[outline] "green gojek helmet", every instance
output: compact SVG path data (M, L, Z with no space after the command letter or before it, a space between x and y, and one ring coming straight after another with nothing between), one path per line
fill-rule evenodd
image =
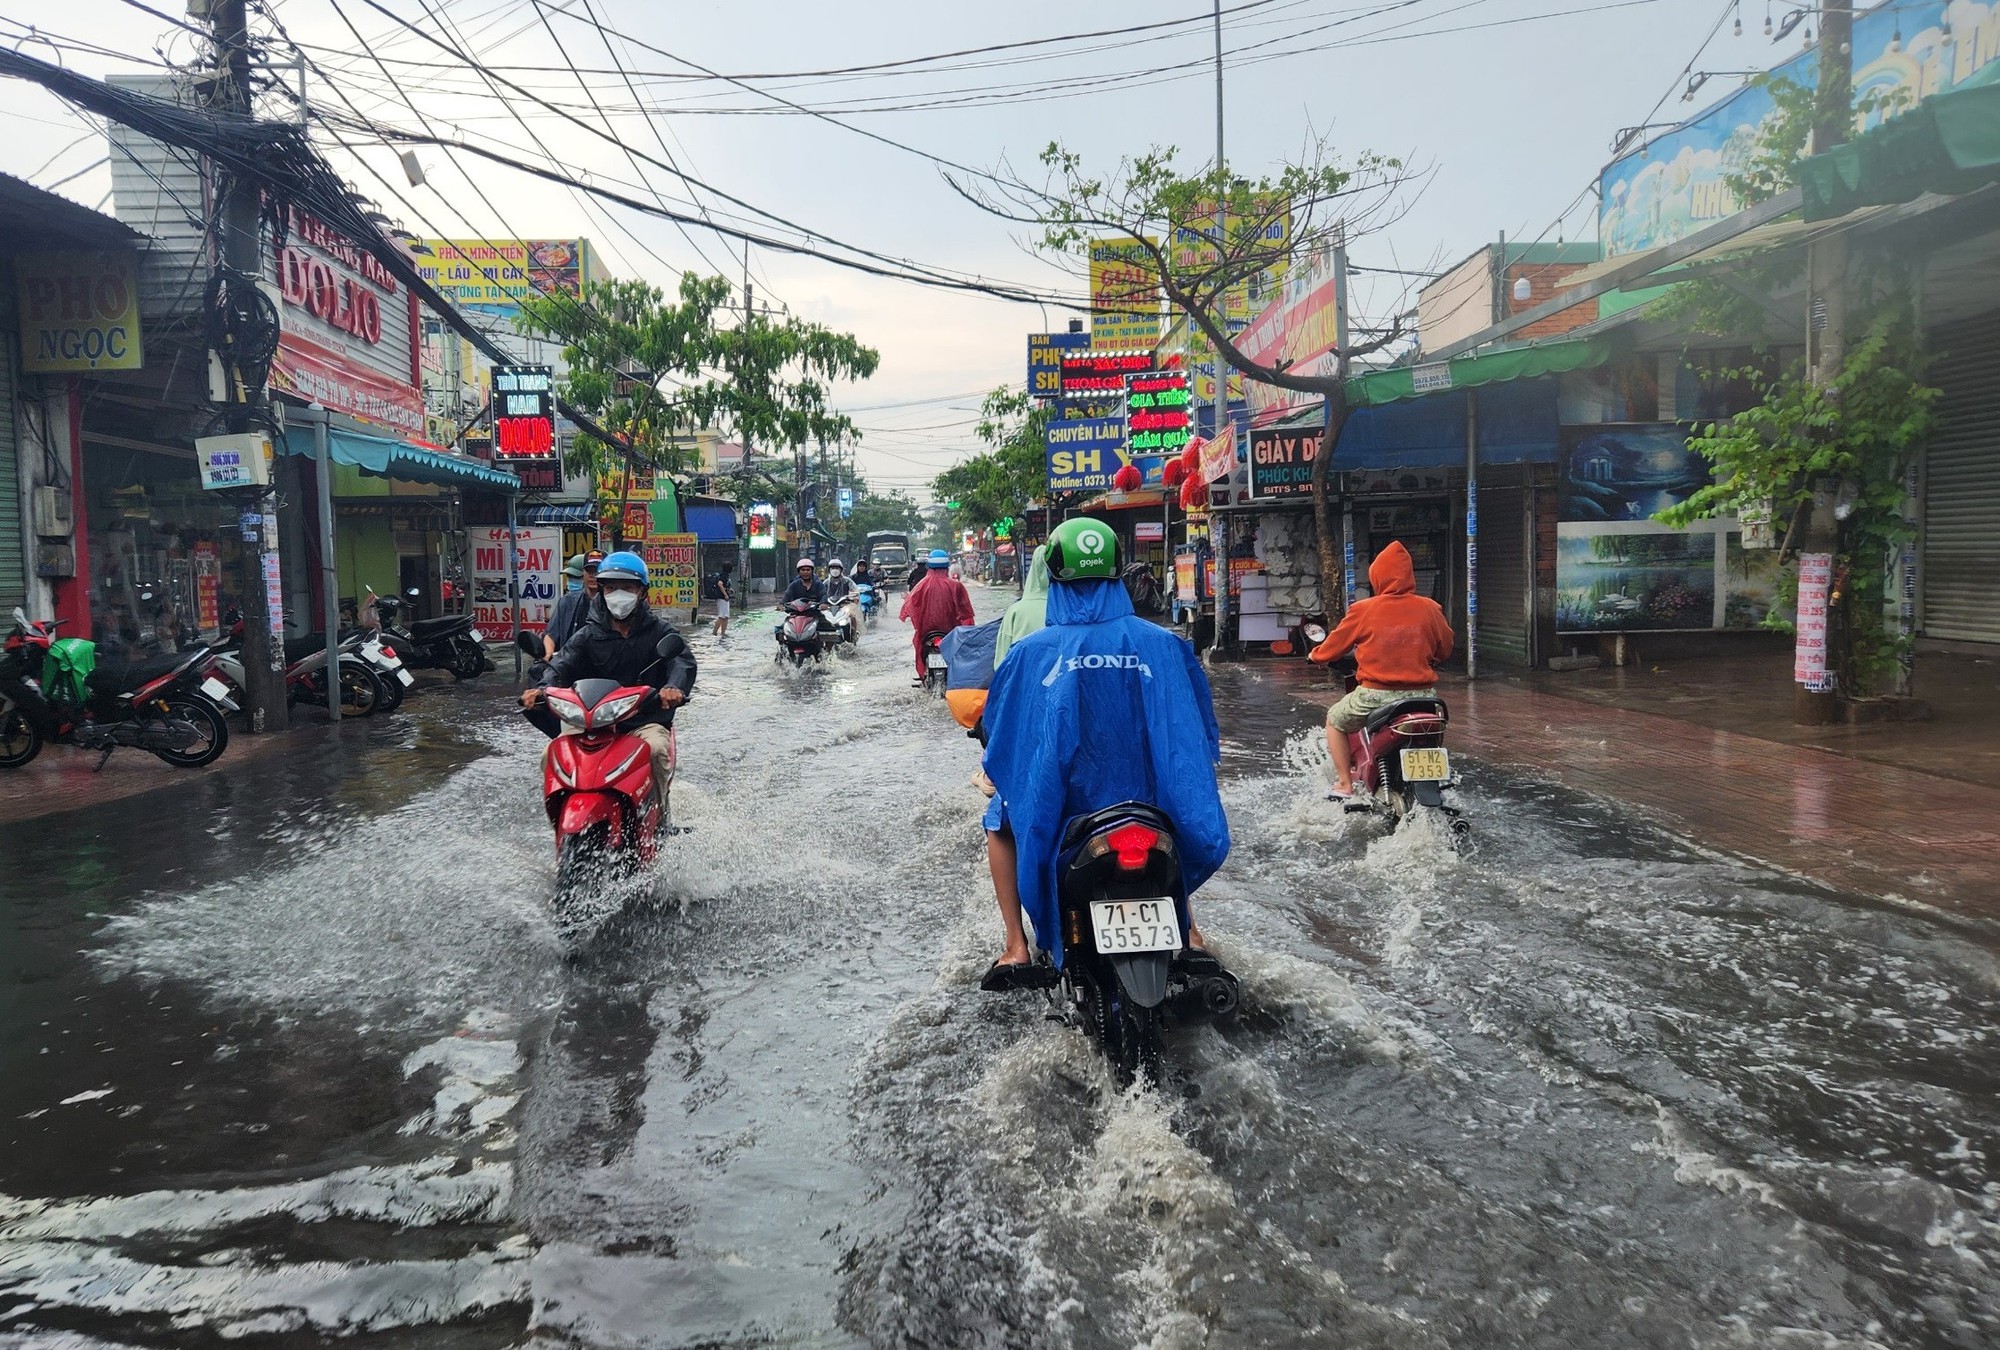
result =
M1075 518L1060 524L1048 540L1046 560L1051 578L1058 582L1070 582L1092 579L1114 579L1118 574L1118 551L1116 535L1107 524L1093 519Z

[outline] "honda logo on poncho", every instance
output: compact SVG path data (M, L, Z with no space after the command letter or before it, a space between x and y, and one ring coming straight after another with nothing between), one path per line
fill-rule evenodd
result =
M1103 669L1136 670L1146 679L1153 678L1150 668L1139 656L1132 654L1115 654L1109 655L1089 654L1069 657L1058 655L1042 682L1043 687L1050 687L1064 674L1080 670L1099 670Z

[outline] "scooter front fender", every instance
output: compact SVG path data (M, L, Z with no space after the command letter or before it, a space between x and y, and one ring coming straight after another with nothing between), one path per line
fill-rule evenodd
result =
M620 819L620 801L614 793L602 791L571 792L562 803L560 815L556 822L557 834L562 837L578 834L599 823L610 823L615 831Z

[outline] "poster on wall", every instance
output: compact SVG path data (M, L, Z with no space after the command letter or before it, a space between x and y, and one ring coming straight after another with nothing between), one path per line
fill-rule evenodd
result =
M1575 522L1612 521L1651 521L1658 512L1684 501L1711 480L1707 461L1690 449L1687 428L1672 423L1572 427L1562 430L1559 520Z
M699 564L699 541L696 535L689 533L650 535L643 546L642 555L647 565L649 582L648 603L652 608L668 611L692 610L696 607Z
M509 532L506 526L474 527L467 531L473 550L473 616L476 630L484 640L507 641L514 633L514 615L509 593ZM518 527L512 534L518 554L517 573L519 583L522 630L536 633L545 628L563 588L560 529L550 526Z

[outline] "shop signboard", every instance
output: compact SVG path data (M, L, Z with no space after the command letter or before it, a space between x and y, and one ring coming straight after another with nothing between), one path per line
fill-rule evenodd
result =
M1143 520L1134 523L1134 539L1136 543L1158 543L1164 541L1165 527L1164 521L1154 520Z
M137 255L133 250L116 250L25 253L14 255L19 313L19 347L22 370L33 373L70 373L143 368L143 356L138 306Z
M581 296L584 287L596 278L595 257L587 241L578 239L552 240L419 239L415 258L420 276L459 306L512 317L524 299L539 295Z
M691 533L647 535L641 553L647 565L649 582L648 603L654 608L666 611L695 609L697 602L699 562L699 537Z
M1126 417L1127 443L1135 454L1162 456L1180 453L1191 437L1192 411L1188 377L1183 371L1152 371L1127 376Z
M1174 582L1176 599L1184 604L1192 604L1198 600L1197 588L1199 572L1197 555L1192 551L1181 551L1174 556Z
M484 640L499 641L510 639L514 631L514 611L510 594L509 531L506 526L473 527L467 531L473 548L472 597L474 626ZM545 628L566 583L561 575L560 530L552 526L516 527L511 538L517 557L515 573L520 585L520 610L523 631L538 632Z
M378 259L307 213L287 207L284 229L271 241L282 330L269 376L272 389L384 427L400 437L423 439L427 431L416 329L416 301Z
M547 494L560 493L564 488L564 478L560 461L554 458L512 462L506 467L520 479L522 492Z
M1247 359L1267 368L1284 367L1288 373L1303 376L1335 374L1343 298L1338 293L1338 250L1328 247L1292 268L1272 303L1248 323L1237 339L1237 346ZM1297 403L1309 396L1252 380L1245 381L1251 412Z
M1090 347L1102 350L1151 350L1159 341L1161 326L1157 269L1146 243L1131 236L1114 236L1090 242L1089 270L1092 313Z
M191 553L195 584L196 614L196 628L203 633L219 631L220 626L220 583L221 577L219 551L213 540L198 540L191 545Z
M1060 367L1060 389L1065 398L1122 399L1125 391L1125 381L1128 376L1147 372L1153 368L1153 358L1150 350L1115 352L1081 352L1062 355Z
M1323 433L1323 428L1274 428L1252 430L1250 451L1250 491L1253 499L1284 499L1310 496L1313 467Z
M1256 194L1249 199L1241 219L1231 216L1225 219L1237 256L1247 258L1252 247L1269 253L1273 260L1267 268L1231 285L1224 298L1223 317L1238 326L1262 308L1287 271L1291 231L1290 208L1281 194ZM1221 260L1216 202L1210 201L1197 205L1184 222L1171 231L1168 254L1177 276L1216 268ZM1254 227L1258 237L1253 246L1247 236L1247 230Z
M770 503L753 503L749 510L747 521L747 549L754 551L770 551L776 548L776 510Z
M630 464L629 475L625 463L621 461L610 468L601 470L596 479L597 495L600 502L614 503L622 500L630 502L651 502L655 496L655 471L652 465L635 461Z
M1769 85L1746 85L1676 129L1638 144L1603 170L1599 182L1599 238L1607 259L1675 242L1744 209L1726 180L1756 154L1761 133L1780 116ZM1914 106L1921 99L1958 87L2000 55L2000 0L1900 0L1854 15L1850 42L1857 134ZM1807 89L1817 86L1817 54L1810 49L1777 66L1771 74Z
M1109 487L1111 475L1125 462L1125 427L1121 418L1106 418L1064 423L1052 423L1046 428L1047 450L1047 482L1050 491L1102 490Z
M1027 380L1026 387L1030 396L1036 398L1056 397L1061 391L1061 366L1064 353L1089 349L1090 334L1082 332L1028 334Z
M549 366L494 366L493 370L494 426L493 452L497 461L549 460L555 457L553 372Z

